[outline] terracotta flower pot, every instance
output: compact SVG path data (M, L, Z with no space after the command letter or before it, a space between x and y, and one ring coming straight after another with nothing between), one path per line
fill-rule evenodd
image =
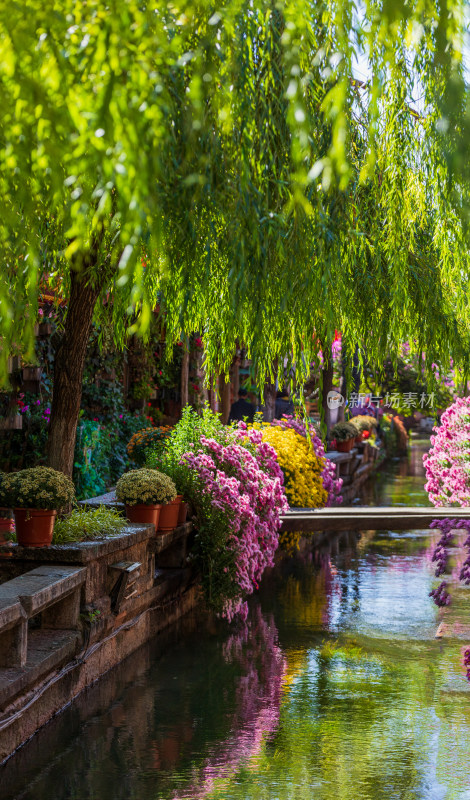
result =
M128 505L125 506L126 517L130 522L146 524L153 524L155 528L155 532L158 528L160 515L162 507L160 504L137 504L132 506Z
M363 438L362 433L360 433L355 437L354 442L357 444L361 443Z
M55 510L36 509L14 508L17 540L18 544L24 547L39 547L50 546L52 542L53 532L57 511Z
M188 511L188 503L182 501L179 507L178 524L179 525L181 525L185 523L187 519Z
M349 453L352 449L355 441L354 438L352 438L345 441L337 441L336 446L338 452Z
M182 496L178 495L175 500L162 506L159 524L158 531L168 532L174 530L174 528L178 526L180 507L182 504Z

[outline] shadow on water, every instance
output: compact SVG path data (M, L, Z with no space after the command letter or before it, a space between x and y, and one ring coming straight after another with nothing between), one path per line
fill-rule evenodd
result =
M429 531L365 531L360 534L339 534L316 550L308 549L282 562L266 576L258 596L253 599L247 624L235 629L201 615L190 616L173 632L142 648L83 695L11 759L1 775L0 798L31 800L84 800L176 800L180 798L234 800L470 800L470 694L461 665L462 638L434 639L439 616L428 595L434 581L431 560L433 538ZM390 463L366 490L367 502L412 504L425 499L420 461L425 442L405 461ZM469 596L462 590L450 612L449 621L470 620Z

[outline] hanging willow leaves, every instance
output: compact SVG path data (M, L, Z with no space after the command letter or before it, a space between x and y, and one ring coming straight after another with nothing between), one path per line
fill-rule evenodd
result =
M350 342L367 348L368 361L379 363L406 338L426 353L429 362L467 364L468 349L468 92L463 76L464 5L454 0L367 2L360 12L351 0L309 1L234 0L220 9L207 2L90 2L28 0L0 6L0 198L2 374L12 344L30 352L38 291L45 282L67 298L71 269L83 274L106 298L96 313L114 314L116 339L123 341L128 331L144 333L158 297L166 315L169 341L195 330L202 331L208 372L228 369L236 340L245 343L261 384L277 359L281 369L286 357L301 375L316 358L319 341L328 341L339 327ZM365 85L352 79L358 61L370 77ZM420 116L413 111L413 97L422 95Z

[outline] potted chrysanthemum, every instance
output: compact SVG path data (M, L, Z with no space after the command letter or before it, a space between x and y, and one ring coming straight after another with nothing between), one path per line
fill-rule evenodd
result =
M125 504L127 518L133 522L153 524L158 531L162 506L172 503L177 496L176 487L170 477L156 470L144 468L136 470L132 470L121 476L116 485L116 498Z
M350 452L354 445L357 432L356 428L350 422L339 422L331 429L331 436L336 442L336 449L340 452Z
M69 506L75 498L75 490L72 481L61 472L44 466L39 466L6 475L3 484L3 490L10 506L14 509L17 540L19 545L31 547L39 547L51 545L56 516L59 511Z

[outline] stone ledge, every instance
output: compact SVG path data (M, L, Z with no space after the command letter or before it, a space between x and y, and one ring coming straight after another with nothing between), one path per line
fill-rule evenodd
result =
M76 655L81 641L81 634L75 631L47 630L38 630L29 632L29 644L26 665L22 668L8 668L0 669L0 708L4 708L9 703L21 692L31 688L52 670L61 666L64 662L69 661Z
M129 523L120 534L100 539L59 545L52 545L48 547L22 547L15 543L0 546L0 558L9 558L18 560L63 563L74 563L85 564L92 561L155 537L155 533L152 525L135 524Z

